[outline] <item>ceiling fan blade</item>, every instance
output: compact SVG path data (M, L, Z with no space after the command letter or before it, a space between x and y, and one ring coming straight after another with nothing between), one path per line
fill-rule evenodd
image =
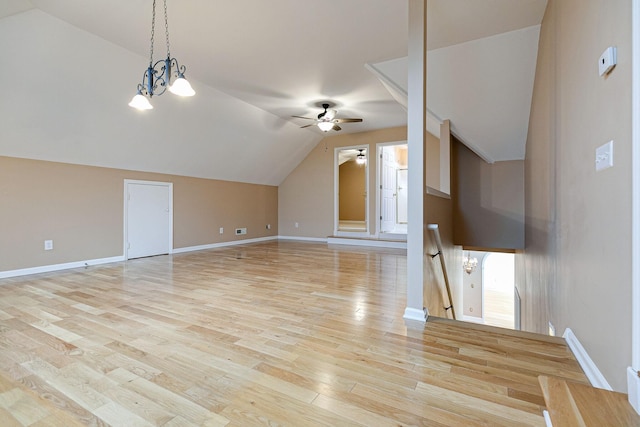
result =
M291 117L303 119L310 120L314 120L314 121L317 119L313 118L300 116L294 115L292 116Z
M334 123L350 123L361 122L364 120L360 118L339 118L341 119L336 119L335 118Z
M306 128L311 126L315 126L317 124L313 123L315 124L310 124L303 126L299 127L302 128Z
M340 131L342 128L336 124L335 123L332 129L335 131Z

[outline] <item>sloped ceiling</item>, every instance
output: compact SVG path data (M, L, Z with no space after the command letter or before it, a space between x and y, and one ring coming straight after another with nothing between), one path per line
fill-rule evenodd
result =
M5 85L0 102L0 155L278 185L325 135L315 127L300 129L304 122L290 115L316 116L320 111L318 105L324 101L334 103L340 117L362 117L364 121L343 126L343 133L406 125L406 111L365 66L407 56L407 1L396 0L324 0L320 3L295 0L168 0L171 54L187 67L186 74L197 93L194 98L180 99L168 94L152 99L155 109L142 113L127 106L148 63L151 0L6 0L0 4L0 52L3 58L0 76ZM473 40L523 28L531 22L522 15L541 15L545 0L430 0L430 49L445 49ZM159 9L154 61L166 55L161 13Z

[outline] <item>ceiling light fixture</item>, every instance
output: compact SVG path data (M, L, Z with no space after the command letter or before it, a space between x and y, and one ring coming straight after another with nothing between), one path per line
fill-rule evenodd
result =
M321 121L317 123L317 125L323 132L327 132L333 129L334 125L335 124L329 121Z
M180 96L193 96L195 92L184 76L186 68L184 65L180 66L176 58L171 58L170 50L166 0L163 0L164 6L164 12L167 58L154 63L153 59L155 24L156 1L154 0L153 7L151 33L150 56L149 66L143 76L142 83L138 84L137 92L129 104L129 106L142 110L152 109L153 107L149 101L154 95L160 96L165 92L167 88L173 93ZM174 80L171 85L172 68L174 69L173 74Z
M470 275L473 271L474 272L478 264L478 262L477 258L471 258L470 251L466 254L468 255L463 258L463 269L466 273Z
M359 165L364 165L366 162L366 157L364 153L363 154L364 149L358 149L359 153L356 156L356 163Z

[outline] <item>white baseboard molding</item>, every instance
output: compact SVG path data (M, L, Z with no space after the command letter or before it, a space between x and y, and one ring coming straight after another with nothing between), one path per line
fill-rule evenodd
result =
M317 242L321 242L325 243L327 242L327 238L308 237L300 236L278 236L279 241L280 240L287 240L300 241Z
M332 237L327 238L327 244L344 245L360 246L369 247L379 247L384 248L403 249L407 249L407 245L406 241L377 240L373 239L360 239L350 238Z
M202 245L187 247L173 249L172 253L174 254L190 252L217 248L240 245L254 243L276 240L278 239L278 236L269 236L265 237L239 240Z
M479 317L471 316L467 315L463 315L462 320L465 321L473 323L484 324L484 319Z
M594 387L611 391L613 390L605 378L595 364L570 328L567 328L564 333L563 337L572 351L578 362L585 373L591 384Z
M629 402L639 415L640 413L640 378L637 371L628 366L627 371L628 397Z
M403 317L403 319L411 321L418 321L424 323L426 322L427 314L426 316L425 310L416 309L414 308L406 307Z
M547 410L543 410L543 416L547 427L553 427L550 417L549 413Z
M7 271L0 271L0 279L44 273L76 268L87 267L97 265L124 261L124 256L116 256L107 258L87 260L65 263L52 265L48 265Z

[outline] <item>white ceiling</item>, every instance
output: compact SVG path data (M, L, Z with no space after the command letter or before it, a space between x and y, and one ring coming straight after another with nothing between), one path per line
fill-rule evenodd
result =
M278 185L324 135L315 127L299 129L305 122L290 115L316 116L320 111L318 105L327 100L334 104L339 117L363 117L363 123L344 124L342 133L406 125L406 111L365 66L407 56L407 0L334 0L312 1L290 0L168 0L171 54L187 67L186 75L197 92L194 98L176 100L167 95L152 99L155 109L141 114L126 107L147 64L152 0L3 0L0 4L0 51L10 66L0 67L0 78L17 82L0 100L0 113L5 119L0 131L0 154L24 157ZM429 49L448 52L444 59L477 52L468 42L539 25L547 0L429 0ZM154 61L165 56L162 11L158 10ZM465 119L430 101L429 109L442 119L450 118L454 128ZM475 131L460 135L482 149L488 142ZM499 110L486 126L495 130L507 119ZM487 92L480 87L464 95L468 99ZM504 148L488 145L486 151L494 154ZM531 95L520 102L528 112ZM31 104L18 98L28 90ZM502 61L490 64L509 72ZM525 141L509 141L522 147ZM240 167L231 158L249 166Z

